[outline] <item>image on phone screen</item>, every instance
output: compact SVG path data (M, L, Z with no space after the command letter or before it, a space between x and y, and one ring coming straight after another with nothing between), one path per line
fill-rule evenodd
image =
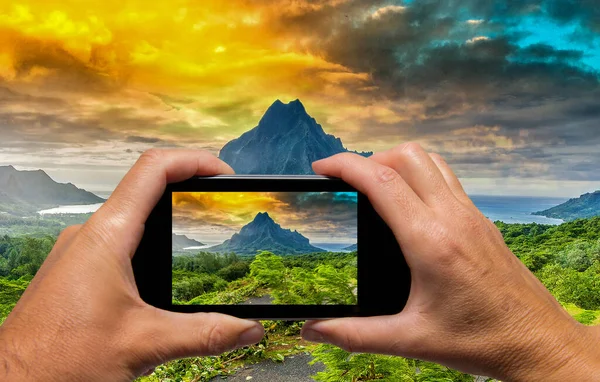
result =
M233 192L172 192L172 305L357 305L358 288L357 277L357 192Z

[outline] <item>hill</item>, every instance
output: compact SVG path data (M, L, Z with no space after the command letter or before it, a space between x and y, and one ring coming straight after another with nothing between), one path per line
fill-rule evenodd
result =
M591 193L587 193L580 196L580 197L571 199L564 203L543 211L534 212L533 214L547 217L561 219L566 221L570 221L581 218L587 218L600 215L600 190Z
M343 152L348 152L339 138L325 133L322 127L306 111L302 103L297 99L286 104L277 99L268 109L259 122L257 126L241 135L240 137L229 142L220 150L219 157L233 168L237 174L289 174L301 175L314 174L312 167L312 162ZM370 152L358 153L364 156L370 156Z
M309 239L305 237L296 231L292 231L288 229L284 229L278 224L274 222L267 212L261 212L256 215L253 221L244 226L241 230L223 243L209 248L205 251L214 252L233 252L239 255L254 255L259 251L269 251L278 255L301 254L323 252L323 250L309 244Z
M204 244L200 242L193 239L191 239L184 235L180 235L172 233L172 250L173 252L178 251L182 251L185 249L183 248L192 247L202 246L206 244Z
M345 251L357 251L357 244L352 244L354 245L351 245L342 249Z
M28 171L20 171L9 165L10 166L0 166L0 211L16 214L28 214L43 209L56 207L60 205L79 205L101 203L106 200L83 189L78 188L71 183L60 183L56 182L42 170Z

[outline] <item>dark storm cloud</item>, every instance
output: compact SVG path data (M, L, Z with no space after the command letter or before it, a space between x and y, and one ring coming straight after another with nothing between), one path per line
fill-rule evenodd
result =
M274 31L290 37L301 30L313 36L306 50L358 72L368 73L379 92L361 98L365 105L393 99L392 111L407 117L406 121L391 124L364 120L369 124L352 138L357 142L375 137L388 141L396 139L423 141L428 147L445 155L460 174L469 177L523 177L574 180L598 180L600 176L589 164L590 159L599 162L600 133L600 84L597 72L581 63L587 52L579 49L561 49L543 42L524 46L521 42L530 32L519 28L527 17L535 16L561 22L579 23L578 33L590 40L599 37L600 11L597 1L544 0L492 1L415 0L411 2L352 1L298 15L281 15L273 25ZM403 105L419 104L415 113ZM460 131L473 126L483 127L466 133Z
M125 142L147 143L157 143L162 141L161 139L153 137L133 136L128 136L125 140Z
M551 0L546 3L545 11L552 17L563 22L576 22L580 23L582 27L589 29L596 32L600 31L600 9L596 0Z
M306 226L314 226L316 231L330 230L332 234L336 232L351 232L356 230L357 212L357 206L356 199L342 194L330 192L318 193L279 192L274 197L288 205L287 211L296 216L302 216L302 224Z
M375 1L363 2L357 1L345 3L336 7L325 7L312 12L293 16L280 15L273 27L276 32L292 35L298 30L314 34L309 49L318 53L333 62L340 63L354 71L370 73L375 85L379 87L381 99L407 100L425 103L428 117L437 117L467 102L472 107L493 102L511 106L542 100L552 94L560 94L565 97L599 88L597 74L587 72L576 65L583 55L581 51L556 49L550 45L538 44L526 47L518 46L519 34L503 32L503 28L518 23L509 17L540 13L541 3L524 2L436 1L416 0L402 10L391 9L376 16L368 16L363 20L357 15L372 12L388 3ZM460 18L462 8L476 21L475 26L468 24L464 17ZM487 40L481 39L465 44L465 40L495 34Z

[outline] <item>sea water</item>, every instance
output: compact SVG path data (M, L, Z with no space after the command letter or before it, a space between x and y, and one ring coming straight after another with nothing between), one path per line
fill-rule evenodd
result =
M471 195L470 198L481 212L487 217L493 221L499 220L508 223L530 223L535 222L541 224L562 224L562 220L533 215L530 213L545 210L565 202L568 198L540 197ZM55 214L66 213L70 214L95 212L102 204L96 204L62 206L37 212L40 214ZM318 247L330 250L339 250L354 243L343 244L337 243L319 243ZM214 245L202 246L205 248ZM192 249L202 249L200 248L189 248Z
M487 217L493 221L501 221L507 223L532 223L557 225L563 223L563 220L544 217L530 214L533 212L542 211L568 201L568 198L542 197L504 196L471 195L470 198L479 210Z

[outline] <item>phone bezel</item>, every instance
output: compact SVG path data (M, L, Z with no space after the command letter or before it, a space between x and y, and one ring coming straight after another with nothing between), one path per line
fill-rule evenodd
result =
M354 316L371 316L395 314L400 312L406 304L410 288L410 271L393 233L373 208L367 197L340 179L317 175L273 176L251 175L218 175L206 177L194 177L181 182L168 184L165 191L147 220L143 237L132 261L134 275L140 296L146 303L165 310L177 312L218 312L242 318L290 320L319 319ZM178 191L234 191L266 191L287 192L336 191L358 192L357 244L358 263L358 305L172 305L172 192Z

